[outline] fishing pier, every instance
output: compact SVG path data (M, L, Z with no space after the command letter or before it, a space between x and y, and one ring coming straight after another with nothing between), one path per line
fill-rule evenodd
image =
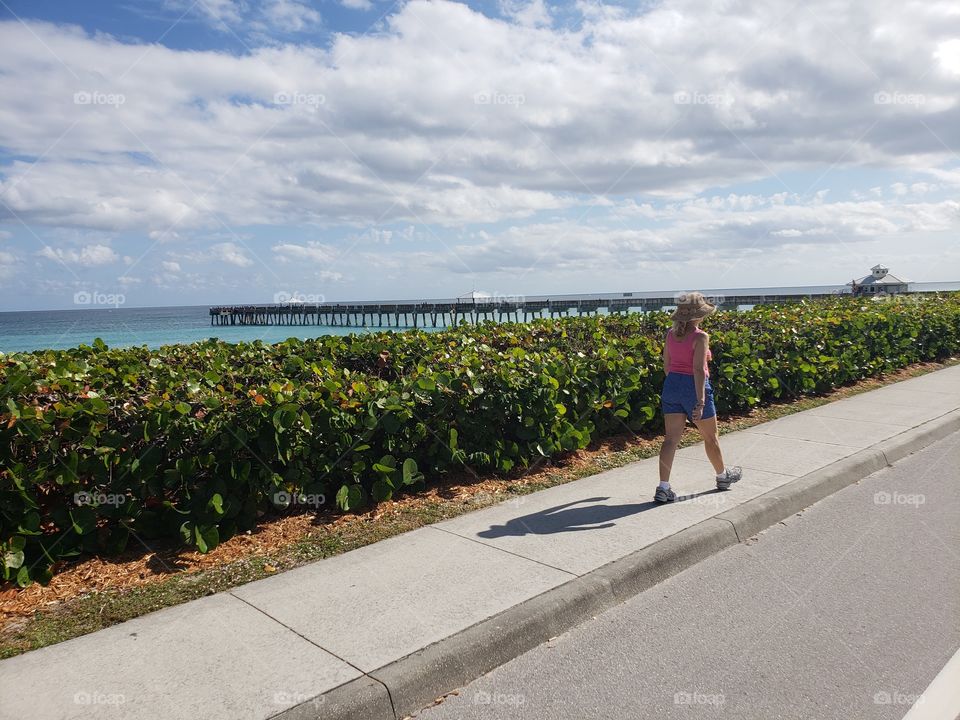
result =
M525 322L533 318L657 311L675 307L680 293L665 294L640 292L596 295L475 297L467 300L459 299L386 302L373 301L349 303L292 303L253 305L216 306L209 309L212 326L289 326L400 327L406 328L455 326L463 320L474 323L487 320ZM708 299L722 309L735 309L741 306L793 302L851 293L847 288L831 286L817 289L766 289L740 290L728 295L723 291L703 291Z

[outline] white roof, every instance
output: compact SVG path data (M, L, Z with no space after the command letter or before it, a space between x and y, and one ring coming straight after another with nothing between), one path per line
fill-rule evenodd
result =
M910 283L910 280L901 279L891 274L888 274L880 278L877 278L872 275L869 275L855 282L859 285L905 285ZM846 283L849 285L853 283Z

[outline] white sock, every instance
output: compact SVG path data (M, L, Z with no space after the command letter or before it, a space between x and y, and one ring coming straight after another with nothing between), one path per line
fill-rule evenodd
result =
M717 474L716 478L719 479L723 479L727 476L728 472L726 468L722 473Z
M660 482L659 484L659 488L662 489L670 489L670 485L669 481L667 482Z

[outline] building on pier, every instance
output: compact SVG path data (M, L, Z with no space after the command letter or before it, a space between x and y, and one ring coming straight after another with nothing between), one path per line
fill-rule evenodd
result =
M890 295L908 292L909 280L902 279L890 273L888 268L879 263L871 269L871 274L864 277L859 280L854 280L846 284L851 287L853 295L879 295L883 294Z

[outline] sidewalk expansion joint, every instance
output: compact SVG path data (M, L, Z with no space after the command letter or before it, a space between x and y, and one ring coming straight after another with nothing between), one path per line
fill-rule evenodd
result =
M492 545L483 542L474 538L465 536L449 530L432 525L426 527L445 532L459 538L474 542L488 548L514 556L566 574L571 576L571 578L581 577L580 575L535 559L527 557L511 551Z
M813 408L809 411L812 417L820 418L828 420L836 420L850 422L882 425L902 428L904 432L912 428L912 426L875 420L859 419L854 420L849 418L837 417L829 415L822 415L817 413L816 410L822 407L829 407L830 403ZM786 415L785 417L790 417L790 415Z
M738 543L743 542L743 540L740 536L737 528L735 523L727 518L721 518L715 514L712 519L718 519L723 520L731 524L735 532L736 538L737 536Z
M846 449L856 452L868 448L863 448L856 446L840 443L821 440L813 440L806 438L798 438L785 435L779 435L771 433L759 431L752 428L739 431L747 434L760 435L785 440L789 440L817 444L829 445ZM758 425L757 427L762 427L762 425Z
M391 709L395 717L397 717L396 709L390 688L382 681L366 672L349 661L315 642L273 616L261 608L236 595L232 591L228 591L228 594L264 615L268 618L301 638L307 642L334 657L355 670L365 677L376 682L380 685L384 687L391 705ZM291 708L277 712L277 715L281 715ZM326 693L322 693L317 697L321 697Z

